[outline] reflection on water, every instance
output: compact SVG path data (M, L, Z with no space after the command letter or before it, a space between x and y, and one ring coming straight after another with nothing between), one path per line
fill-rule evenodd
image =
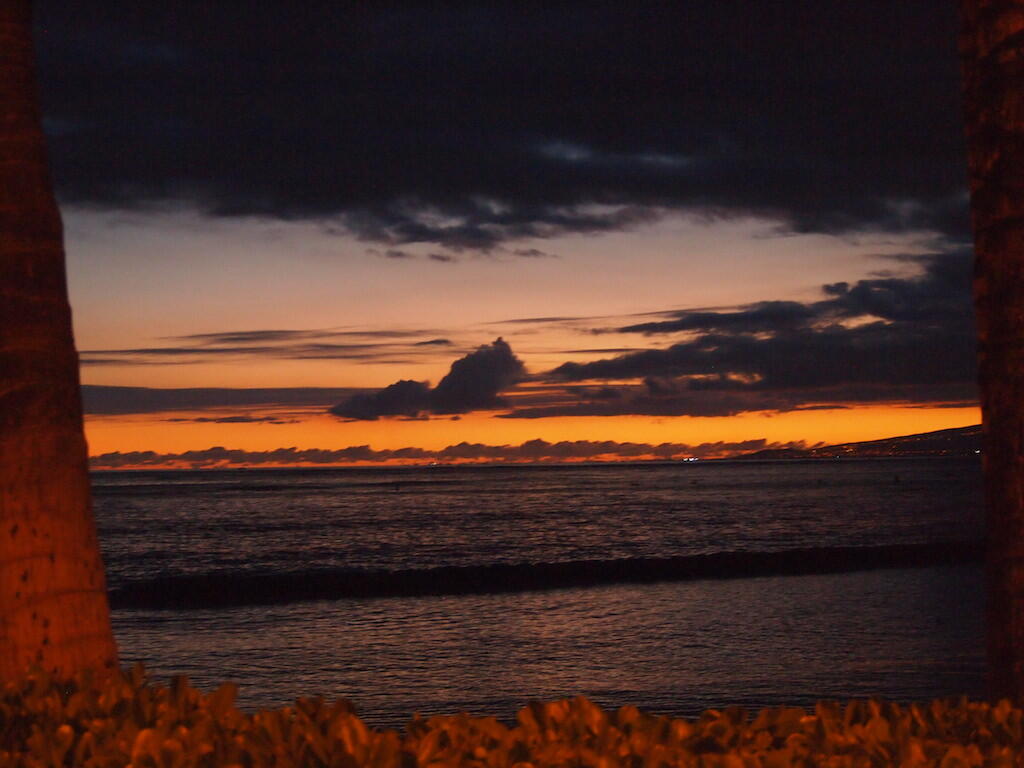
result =
M881 696L900 701L956 694L981 695L983 668L982 584L979 568L959 567L718 581L612 586L518 594L352 600L179 613L118 610L114 619L125 663L143 660L156 677L182 672L207 689L228 678L241 684L240 703L248 708L280 706L303 694L350 698L369 722L400 726L411 714L466 711L508 719L524 702L583 694L610 708L632 703L655 712L691 715L706 707L731 705L806 704L818 698Z

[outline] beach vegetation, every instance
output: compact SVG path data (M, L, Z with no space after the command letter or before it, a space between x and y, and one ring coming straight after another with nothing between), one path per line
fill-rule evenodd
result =
M904 705L876 700L817 703L813 708L777 707L750 713L737 707L706 711L693 720L650 714L628 705L610 713L585 698L528 704L511 723L465 714L411 718L403 730L369 728L349 702L306 697L279 709L246 713L235 706L236 686L227 683L212 693L202 693L180 677L163 686L148 680L141 665L116 677L98 681L86 673L65 684L41 671L7 683L0 693L0 765L29 768L56 766L132 766L136 768L176 768L245 766L249 768L467 766L482 768L544 766L646 767L673 766L786 768L790 766L942 766L1017 766L1024 751L1024 712L1004 700L997 704L959 699Z

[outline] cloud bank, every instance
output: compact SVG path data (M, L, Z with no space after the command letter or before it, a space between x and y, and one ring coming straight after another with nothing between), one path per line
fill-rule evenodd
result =
M520 239L622 230L682 209L713 217L762 215L796 231L936 230L966 241L968 231L954 3L943 0L842 0L826 3L732 0L696 4L651 2L417 4L304 2L298 4L116 0L91 5L39 0L36 10L40 71L53 168L63 202L123 208L178 202L213 215L318 220L400 256L414 242L442 246L441 261L465 250L489 251Z
M567 362L544 375L550 382L610 382L596 398L592 390L580 389L578 401L516 409L506 417L525 418L572 415L615 415L628 414L722 416L753 410L790 410L827 405L885 402L976 404L975 339L969 287L970 253L959 252L904 258L921 266L921 274L910 277L877 276L851 284L844 282L822 286L823 299L814 302L768 301L729 310L673 311L661 319L609 329L654 338L675 336L682 338L669 345L581 363Z
M517 445L491 445L464 442L436 450L412 447L376 450L367 445L352 446L336 450L284 448L267 451L250 451L220 447L176 453L157 453L152 451L114 452L92 457L90 463L93 469L145 468L175 467L206 468L241 466L260 466L378 464L409 462L558 462L562 461L697 458L719 458L767 449L805 449L809 447L805 442L770 442L762 438L735 442L708 442L694 445L683 443L646 443L582 440L551 443L540 439L529 440Z
M593 348L588 352L613 355L584 362L569 362L529 378L506 342L500 340L457 361L435 390L420 381L402 380L374 393L353 395L331 410L336 415L352 419L505 409L500 418L633 415L719 417L754 411L788 411L886 403L965 407L977 404L974 322L969 288L971 253L962 251L898 257L897 265L916 274L901 276L885 273L854 282L822 285L819 299L805 302L776 300L723 309L676 310L649 314L644 321L590 329L590 335L632 334L650 345L641 349L627 347ZM557 325L567 318L551 317L518 321Z

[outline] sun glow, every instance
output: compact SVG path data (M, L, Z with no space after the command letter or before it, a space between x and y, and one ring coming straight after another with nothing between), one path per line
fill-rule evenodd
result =
M477 413L454 417L432 417L427 420L382 419L377 421L344 421L316 409L239 409L116 416L91 416L85 421L91 456L115 452L152 451L162 455L219 446L247 451L272 451L283 446L304 449L336 450L353 446L368 446L375 450L395 450L409 447L437 450L464 442L492 446L515 445L539 438L551 443L581 440L660 444L738 443L759 438L773 444L803 441L809 445L846 443L976 424L981 419L978 408L935 408L900 406L875 406L839 409L751 413L719 418L669 417L558 417L539 420L498 418L495 413ZM262 421L239 421L242 417Z

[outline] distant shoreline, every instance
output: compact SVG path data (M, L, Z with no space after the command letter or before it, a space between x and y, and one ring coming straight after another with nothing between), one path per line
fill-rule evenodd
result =
M737 455L711 458L696 457L596 459L530 461L513 458L498 460L456 459L452 461L427 460L422 458L378 462L368 461L330 462L303 461L292 463L253 460L248 462L242 458L246 455L268 459L273 452L248 452L238 449L211 448L206 451L192 451L179 454L164 454L166 464L158 464L160 455L150 452L130 452L126 454L107 454L89 459L93 464L109 456L107 464L91 467L92 472L135 471L193 471L205 469L239 470L248 469L443 469L453 467L503 467L669 465L713 462L790 461L853 459L950 457L967 457L981 453L981 425L970 426L876 440L806 448L765 449ZM311 449L298 452L287 448L283 453L293 452L296 456L313 453L331 454L330 450ZM218 458L200 457L206 452L218 452ZM116 456L125 466L109 466Z
M422 464L374 464L268 465L243 465L180 467L166 467L160 466L117 468L90 468L90 474L96 475L162 472L172 473L201 472L306 472L346 470L443 471L474 469L484 470L598 468L656 467L740 464L797 464L830 463L840 459L847 462L886 461L902 461L918 459L969 459L974 454L925 454L846 456L769 457L752 456L706 459L692 461L655 459L647 460L632 460L537 462L468 462L432 465Z

